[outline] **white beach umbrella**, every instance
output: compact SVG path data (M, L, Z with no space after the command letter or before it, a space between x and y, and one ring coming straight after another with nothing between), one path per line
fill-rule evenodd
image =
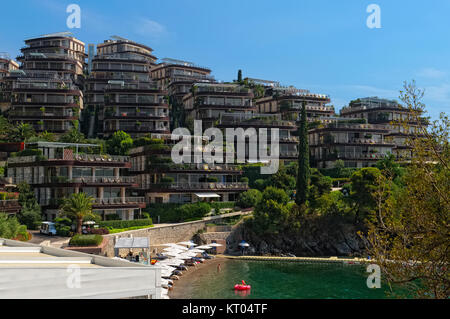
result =
M168 259L160 263L163 263L161 264L173 265L178 266L184 263L184 261L180 259L176 258L170 258L172 259Z
M205 251L202 249L194 248L196 249L192 249L187 252L199 253L203 253Z
M219 247L223 246L223 245L216 243L212 243L208 244L209 246L214 247Z
M182 250L177 248L171 247L169 247L162 250L165 252L184 252L187 250Z
M196 247L196 249L211 249L212 247L208 245L204 245Z
M165 243L167 244L156 245L159 246L168 246L170 247L177 244L174 243Z
M175 257L179 256L181 253L182 252L176 251L169 251L164 253L166 254L164 255Z
M176 244L182 245L193 246L197 246L196 244L191 241L182 241L184 242L180 242Z

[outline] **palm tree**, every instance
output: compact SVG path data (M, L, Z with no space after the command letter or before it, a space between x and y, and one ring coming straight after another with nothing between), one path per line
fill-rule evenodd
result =
M25 142L30 138L36 135L34 128L29 124L21 122L22 123L17 124L14 129L13 134L12 134L17 141Z
M88 196L84 193L73 193L70 197L66 198L60 208L62 215L71 218L72 220L76 220L77 229L77 233L80 234L82 230L82 224L84 219L90 217L96 217L95 213L93 213L92 208L92 204L93 198L90 196Z

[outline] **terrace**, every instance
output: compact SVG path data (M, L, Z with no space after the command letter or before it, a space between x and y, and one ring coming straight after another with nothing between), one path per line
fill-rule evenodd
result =
M171 183L153 183L155 184L150 183L146 184L144 188L153 189L162 189L168 191L185 191L208 190L215 190L219 191L222 190L226 191L233 190L248 190L248 184L241 182L224 182L220 183L212 182L173 182Z
M232 84L209 83L198 83L198 82L194 84L197 88L197 93L244 93L248 94L250 93L250 89L238 85Z

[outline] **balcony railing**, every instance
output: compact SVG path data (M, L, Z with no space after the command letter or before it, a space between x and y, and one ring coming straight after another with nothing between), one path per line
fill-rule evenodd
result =
M150 169L154 168L156 170L166 169L169 170L178 170L182 171L185 170L208 171L229 171L238 172L242 171L241 167L237 165L219 164L201 164L189 163L181 164L170 163L166 164L151 164Z
M98 198L94 197L92 201L93 206L94 205L111 205L130 204L134 204L145 203L145 197L124 197L102 198ZM48 199L42 199L39 201L40 205L45 206L51 205L54 206L59 206L63 204L65 198L52 198Z
M133 184L136 182L136 178L133 176L109 177L96 177L98 176L92 177L93 176L85 177L74 177L70 179L64 176L52 176L47 178L47 182L52 183L72 183L93 184L97 184L101 183L108 184L122 184L124 183L129 184Z
M57 111L42 112L40 111L11 111L8 113L10 116L17 117L17 116L24 117L41 117L43 118L48 116L51 117L70 117L77 116L70 110L65 112Z
M333 154L329 154L323 158L326 160L349 159L361 160L368 159L381 159L385 158L388 154L380 153L360 153L348 152L344 152L342 153Z
M145 197L114 197L112 198L94 198L93 203L99 205L99 204L112 205L116 204L117 205L124 204L145 203Z
M10 164L27 163L32 163L36 161L36 156L32 155L34 156L23 156L13 157L9 157L7 161L9 165Z
M93 162L116 162L125 163L129 162L129 157L127 156L111 155L105 155L85 154L77 154L79 155L74 155L74 160Z
M236 182L228 182L222 183L210 182L212 183L206 182L175 182L173 183L162 183L148 184L147 187L156 189L179 190L223 190L244 189L248 189L248 183Z

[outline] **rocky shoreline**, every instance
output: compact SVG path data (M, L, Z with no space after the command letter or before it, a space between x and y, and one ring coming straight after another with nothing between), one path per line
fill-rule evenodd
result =
M321 219L316 219L310 221L302 226L298 232L287 232L276 235L272 235L260 236L247 227L242 223L236 226L230 235L227 239L227 254L234 255L242 253L238 244L243 240L250 244L246 251L247 255L272 255L276 256L291 255L309 257L340 256L344 257L359 257L364 255L365 245L364 241L358 235L359 228L350 223L334 223L329 220Z

